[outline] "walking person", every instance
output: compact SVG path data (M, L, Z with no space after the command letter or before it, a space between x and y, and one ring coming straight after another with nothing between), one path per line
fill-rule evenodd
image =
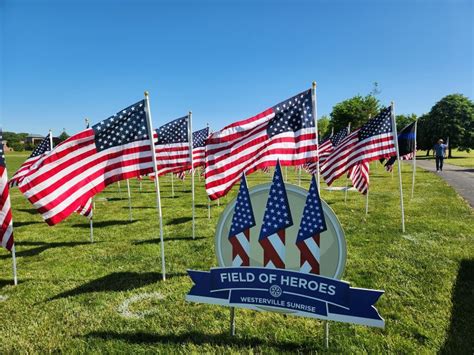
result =
M447 145L445 145L443 139L439 139L437 143L436 145L435 143L434 148L433 147L436 163L436 171L438 172L443 170L443 162L445 157L446 159L446 153Z

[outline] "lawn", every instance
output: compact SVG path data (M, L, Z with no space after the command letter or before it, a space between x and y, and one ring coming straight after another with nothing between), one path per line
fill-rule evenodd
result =
M445 159L445 163L463 167L474 168L474 150L471 150L469 153L465 151L459 151L456 149L452 151L453 157ZM426 151L420 151L417 155L417 159L428 160L434 160L434 158L431 151L431 155L427 157L426 155Z
M237 353L310 352L325 351L323 322L315 320L238 309L236 313L237 336L229 337L229 308L188 303L184 299L192 284L186 273L187 269L207 270L217 264L214 252L214 230L219 214L237 191L236 187L219 205L212 203L212 220L207 219L207 201L202 181L197 180L197 238L191 239L190 181L176 182L176 198L171 198L169 176L160 179L165 227L165 246L168 280L161 282L160 249L152 181L144 181L141 193L137 181L132 181L133 222L129 222L125 186L119 195L117 184L110 186L96 198L95 225L95 244L89 243L89 224L84 217L74 215L55 227L48 227L17 189L12 190L12 200L20 284L15 287L11 285L11 257L3 249L0 253L0 352L116 352L139 353L151 352L172 353L202 352ZM406 233L401 235L397 178L372 165L369 215L365 216L365 197L351 192L346 205L342 193L322 191L322 196L336 212L345 230L348 250L348 259L344 277L352 286L386 290L376 306L387 325L382 329L330 322L330 352L474 353L474 337L472 326L474 319L474 215L472 209L438 176L419 169L414 199L410 199L411 172L407 166L403 173L406 207ZM128 311L143 314L142 318L128 318L123 315L123 302L132 297L139 297L145 293L159 293L161 297L131 304ZM7 163L11 175L25 157L7 155ZM260 173L249 176L249 186L270 180L269 175ZM292 168L288 169L290 182L297 182ZM309 186L309 175L304 175L303 186Z

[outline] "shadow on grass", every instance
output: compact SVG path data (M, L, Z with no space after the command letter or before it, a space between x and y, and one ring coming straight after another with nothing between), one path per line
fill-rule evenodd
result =
M179 217L171 220L165 225L173 225L185 223L191 221L192 221L192 217Z
M43 222L35 221L26 221L20 222L14 221L13 223L14 227L19 227L26 226L34 224L43 224Z
M136 219L132 221L126 220L118 220L98 221L94 221L93 225L95 229L96 228L100 228L119 225L127 225L135 223L139 221L140 220ZM89 230L90 226L89 222L86 223L80 223L72 225L72 227L87 228Z
M38 213L39 212L35 209L34 208L30 209L14 209L17 211L23 212L27 213L31 215L37 215Z
M128 200L128 198L114 197L109 197L111 198L107 198L107 199L109 202L114 201L119 201Z
M10 279L0 279L0 289L1 289L5 286L9 286L9 285L13 286L14 284L13 277ZM20 280L19 279L18 284L25 282Z
M206 239L206 237L195 237L194 239L190 236L186 236L188 237L178 237L164 238L164 242L173 241L191 241L195 240ZM142 241L137 241L133 243L134 245L153 244L158 244L160 243L160 239L159 238L155 238L155 239L144 240Z
M233 337L228 334L207 334L194 331L178 334L161 334L141 332L137 332L133 333L129 332L125 333L113 332L92 332L85 335L85 337L91 339L114 340L123 341L128 343L141 344L173 343L178 345L182 344L191 343L195 345L199 345L208 344L222 346L228 346L253 347L262 345L266 345L282 351L288 351L292 352L299 351L315 351L319 346L315 343L277 342L267 342L255 337Z
M155 210L157 208L154 206L132 206L132 210L135 209L151 209ZM124 206L121 208L129 210L128 209L130 208L128 206Z
M23 250L16 251L16 257L30 257L35 256L49 249L58 248L69 247L73 247L83 245L88 245L92 243L88 242L55 242L51 243L39 242L30 242L26 241L22 242L14 242L18 246L37 246L31 249ZM12 257L9 255L1 255L0 259L5 259Z
M446 341L439 353L448 354L470 354L474 353L474 339L473 332L474 308L474 260L462 260L460 266L453 292L452 301L453 306L451 314L451 321Z
M128 291L161 281L162 281L162 274L157 272L138 273L136 272L115 272L84 284L71 290L59 294L49 299L52 300L88 293L97 292L109 292ZM187 276L187 273L169 273L166 275L167 279L175 277Z

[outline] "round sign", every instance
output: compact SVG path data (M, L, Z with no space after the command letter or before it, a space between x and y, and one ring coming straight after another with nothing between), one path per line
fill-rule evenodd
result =
M346 264L346 244L343 230L337 217L331 208L322 200L322 205L327 228L320 236L320 274L327 277L341 279ZM285 268L292 270L300 270L300 255L296 245L296 239L308 192L304 189L294 185L285 184L285 185L294 225L286 229L285 255ZM263 250L258 241L271 183L265 183L249 189L250 198L253 209L256 225L250 229L250 266L257 267L263 267ZM226 207L221 215L216 229L215 244L218 263L220 267L232 266L232 246L228 238L231 225L236 199L235 197Z

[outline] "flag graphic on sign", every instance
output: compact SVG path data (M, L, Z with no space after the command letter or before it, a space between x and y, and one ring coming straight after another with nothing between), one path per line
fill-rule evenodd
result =
M319 151L319 157L320 165L322 165L326 159L330 156L334 149L334 148L338 146L347 135L349 130L348 128L345 128L340 131L334 135L332 135L323 140L318 147ZM306 170L311 174L316 174L317 164L315 163L310 163L305 166L305 170Z
M267 202L262 225L260 231L259 242L263 249L264 267L279 268L285 268L286 245L285 236L285 229L293 225L293 222L284 182L279 162L277 162L269 195Z
M13 232L13 226L8 181L2 139L3 137L1 129L0 132L0 199L0 245L5 248L9 251L11 251L14 243Z
M204 167L205 165L206 140L209 135L209 129L207 126L206 128L193 132L193 136L192 140L193 144L193 168L195 169L199 167Z
M315 177L313 175L309 191L307 197L296 241L296 245L300 252L300 271L307 273L320 274L320 234L327 229L326 223Z
M225 195L239 179L242 173L248 174L268 166L274 166L279 158L281 165L301 165L317 161L317 137L313 112L311 90L307 90L251 118L234 123L218 131L211 134L207 141L206 154L206 191L211 199L216 199Z
M52 150L51 143L52 140L50 136L51 132L48 133L48 134L33 151L26 161L25 161L15 173L10 180L9 183L11 187L17 186L18 184L27 173L30 167L43 156L43 155Z
M255 220L245 176L243 173L242 175L239 192L237 198L229 234L229 241L232 246L232 266L238 267L239 266L250 266L249 254L250 252L250 229L256 225Z
M42 157L32 166L19 184L19 189L35 207L49 225L53 225L58 223L80 208L88 199L101 191L107 186L115 182L148 174L153 171L152 155L147 124L147 116L144 99L124 109L103 121L69 138Z
M345 137L321 166L321 173L329 186L338 178L348 171L355 165L362 162L368 162L382 158L396 153L395 143L393 138L392 123L391 118L392 112L391 107L387 107L380 112L375 118L371 119L360 128Z
M158 174L161 176L168 173L177 173L190 170L191 166L188 130L189 124L189 116L184 116L184 117L174 120L156 129L157 136L157 142L155 146L157 161Z

